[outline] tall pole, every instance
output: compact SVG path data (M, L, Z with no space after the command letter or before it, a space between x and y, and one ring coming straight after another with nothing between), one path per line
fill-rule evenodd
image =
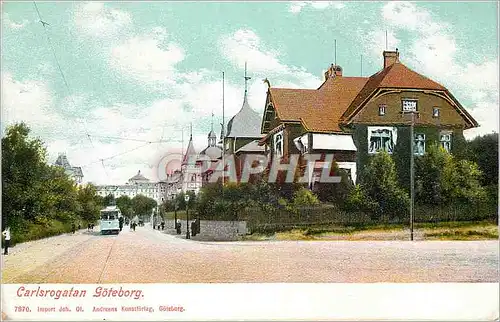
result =
M222 148L223 153L222 154L222 185L224 188L225 178L225 154L226 150L225 139L225 130L226 132L225 125L225 110L224 99L225 95L224 88L224 72L222 72L222 132L223 136L222 139L222 143L223 147Z
M189 221L188 205L189 199L187 199L186 202L186 239L190 239Z
M337 48L336 43L336 38L334 41L334 63L336 67L336 51L337 50L336 46Z
M410 160L410 190L411 188L410 195L410 240L413 241L414 237L413 229L414 215L414 122L415 110L410 113L412 114L411 127L410 135L411 145L410 143L411 148L410 155L411 153Z

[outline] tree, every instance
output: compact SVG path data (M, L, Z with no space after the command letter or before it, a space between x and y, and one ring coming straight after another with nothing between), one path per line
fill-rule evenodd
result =
M441 147L436 145L430 145L425 155L417 159L416 166L416 199L421 204L431 204L436 205L445 204L449 204L453 202L459 202L472 203L484 201L486 197L486 191L480 186L480 181L482 174L477 164L471 161L456 158Z
M156 207L157 203L154 199L141 195L137 195L131 200L132 202L132 208L134 212L135 215L142 216L151 214L152 210Z
M408 194L402 189L399 186L395 164L391 156L386 151L381 151L371 158L368 164L363 170L360 179L360 186L372 207L374 201L377 205L373 214L375 219L379 218L384 215L395 218L408 211L410 202Z
M33 217L34 213L34 201L37 195L35 187L40 187L43 173L46 167L45 161L46 155L46 150L40 139L35 139L29 138L30 129L24 122L7 127L6 134L2 139L2 222L14 228L20 226L25 218Z
M498 133L492 133L486 135L477 137L467 143L467 159L476 162L482 173L481 181L482 185L498 185Z
M131 199L127 196L120 196L120 197L116 199L116 203L117 207L121 210L123 216L129 218L130 220L133 216L133 204L132 199Z
M113 194L109 194L104 198L103 202L104 202L103 206L105 207L109 206L116 205L116 201L114 196Z

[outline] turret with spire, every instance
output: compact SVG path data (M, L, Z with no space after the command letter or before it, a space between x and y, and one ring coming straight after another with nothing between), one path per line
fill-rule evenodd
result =
M244 82L245 82L243 102L242 107L238 113L228 122L227 129L226 138L234 138L232 139L241 138L261 138L262 136L260 132L261 116L255 111L251 108L248 102L248 81L252 78L247 75L247 63L245 62Z
M194 147L192 135L192 122L190 125L190 137L186 151L186 152L183 157L183 161L182 164L184 165L188 163L189 160L190 162L190 158L194 158L194 157L196 154Z

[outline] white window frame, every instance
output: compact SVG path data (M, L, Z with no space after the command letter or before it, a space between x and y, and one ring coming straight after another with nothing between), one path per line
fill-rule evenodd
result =
M415 133L414 136L414 155L421 156L425 154L426 144L425 145L426 139L426 137L424 133ZM419 151L418 149L419 147L419 143L421 143L421 145L423 148L423 149Z
M378 108L379 108L378 115L380 116L384 116L386 114L386 110L387 106L386 104L380 104Z
M277 157L283 157L284 146L284 133L285 132L281 131L274 134L273 141L274 155ZM280 143L279 149L277 149L277 144Z
M418 112L418 101L417 99L409 98L404 98L406 99L402 99L401 104L402 113L405 113ZM410 105L410 102L412 106L414 103L414 107L410 109L409 109L404 105Z
M375 154L379 152L380 148L379 148L375 150L371 149L371 145L375 142L371 140L374 137L378 137L381 141L379 145L382 146L382 150L386 151L387 153L392 154L394 151L395 147L397 143L397 128L393 127L369 127L367 128L368 134L367 136L368 140L368 154ZM383 141L384 135L372 135L377 131L386 131L390 135L384 137L388 137L392 138L392 150L386 149L387 144L388 143ZM385 142L385 147L384 145Z
M440 108L438 107L433 107L433 118L439 118L440 116Z
M444 148L448 153L451 153L452 143L452 132L450 131L442 131L441 133L440 131L439 143L440 141L440 146Z

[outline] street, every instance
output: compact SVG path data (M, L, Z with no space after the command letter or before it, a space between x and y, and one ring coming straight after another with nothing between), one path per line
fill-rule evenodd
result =
M498 282L499 244L497 240L479 241L305 241L227 242L223 243L194 241L153 230L147 225L132 232L127 225L119 235L101 236L97 226L93 233L85 230L19 245L13 248L9 256L2 256L2 283L219 283L284 282L304 283L353 282L359 283L384 282Z

